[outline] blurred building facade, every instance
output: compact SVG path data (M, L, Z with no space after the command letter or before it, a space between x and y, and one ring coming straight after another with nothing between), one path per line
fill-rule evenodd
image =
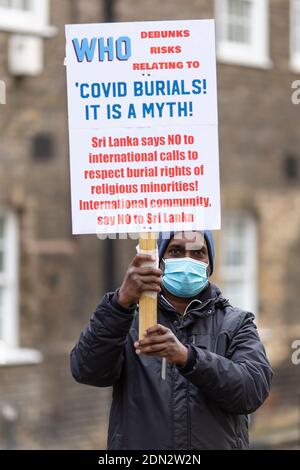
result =
M115 12L115 21L125 21L217 18L217 28L222 214L222 232L216 233L217 253L215 280L232 302L256 313L259 326L275 372L272 394L264 406L253 418L253 439L266 447L280 440L296 441L300 385L300 367L292 363L292 342L300 338L300 301L297 294L300 277L300 134L300 106L292 103L292 83L300 76L300 0L189 0L141 1L59 0L0 1L0 79L6 88L6 105L0 104L0 423L0 448L64 448L80 449L105 448L110 389L94 389L73 383L69 370L69 353L81 330L104 292L117 286L134 249L134 243L129 241L105 242L91 236L71 236L67 117L64 57L64 24L107 21Z

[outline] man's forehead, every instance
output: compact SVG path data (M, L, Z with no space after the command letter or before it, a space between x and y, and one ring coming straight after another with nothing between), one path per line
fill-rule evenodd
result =
M185 245L185 248L190 250L202 248L204 244L204 246L206 246L206 242L203 233L195 231L187 231L185 232L176 232L174 235L173 239L169 242L169 246L178 244Z

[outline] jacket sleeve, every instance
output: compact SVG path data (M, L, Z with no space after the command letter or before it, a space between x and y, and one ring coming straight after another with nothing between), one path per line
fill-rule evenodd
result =
M216 403L225 411L237 414L248 414L254 412L265 400L269 394L271 381L273 373L269 363L263 346L258 335L256 326L253 321L254 317L252 313L242 312L247 314L243 315L239 326L231 339L227 348L226 357L210 352L194 346L196 353L196 360L191 371L180 371L188 380L201 389L208 399L212 400Z
M129 309L122 308L118 303L117 298L117 293L110 293L105 295L92 317L89 323L80 335L79 340L71 352L71 372L76 381L83 384L92 385L102 387L110 386L118 381L121 373L124 357L123 353L126 339L134 317L135 309L135 304Z

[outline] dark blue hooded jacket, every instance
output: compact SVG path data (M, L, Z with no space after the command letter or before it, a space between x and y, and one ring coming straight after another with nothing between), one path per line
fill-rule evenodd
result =
M181 342L193 350L194 356L193 362L182 367L167 363L166 380L162 378L161 358L135 354L134 342L138 339L138 306L126 310L118 304L117 293L109 293L105 295L71 353L71 368L74 378L80 383L100 387L113 386L113 400L110 415L108 438L108 449L130 450L219 449L248 449L248 414L254 412L264 401L269 394L272 372L264 348L259 338L252 314L231 306L215 285L209 284L197 299L192 301L182 317L160 294L158 304L158 322L171 329Z

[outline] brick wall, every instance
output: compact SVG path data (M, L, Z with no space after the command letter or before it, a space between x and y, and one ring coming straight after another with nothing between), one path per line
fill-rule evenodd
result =
M1 403L9 402L20 411L16 430L17 448L105 448L107 419L111 390L86 387L75 384L70 376L68 358L69 352L107 286L105 259L107 245L92 236L73 237L71 233L67 130L65 71L64 65L64 23L101 21L102 6L100 1L65 1L51 0L52 24L59 28L55 38L45 40L45 67L41 77L16 79L8 75L6 64L7 34L0 33L0 76L7 84L7 105L0 108L0 205L14 208L18 212L21 229L21 263L20 284L21 342L23 346L39 349L44 355L44 362L38 366L0 367ZM285 377L283 372L290 363L292 339L300 338L299 303L298 295L300 256L299 186L289 184L282 170L284 157L289 151L299 155L300 141L299 132L300 108L291 104L291 82L299 77L288 70L288 9L286 0L271 1L271 52L273 67L267 70L218 64L222 200L223 212L232 209L248 210L256 216L259 236L259 324L270 332L266 339L266 345L273 364L278 370L275 386L279 391L279 403ZM173 0L157 1L117 0L117 13L119 21L201 18L213 17L213 2L205 0ZM35 161L32 154L32 138L42 131L50 134L55 149L53 158L47 161ZM127 264L134 252L135 242L121 241L114 243L116 254L116 286L120 281ZM289 375L289 397L295 397L294 391L298 385L296 371ZM220 280L217 266L215 280Z

